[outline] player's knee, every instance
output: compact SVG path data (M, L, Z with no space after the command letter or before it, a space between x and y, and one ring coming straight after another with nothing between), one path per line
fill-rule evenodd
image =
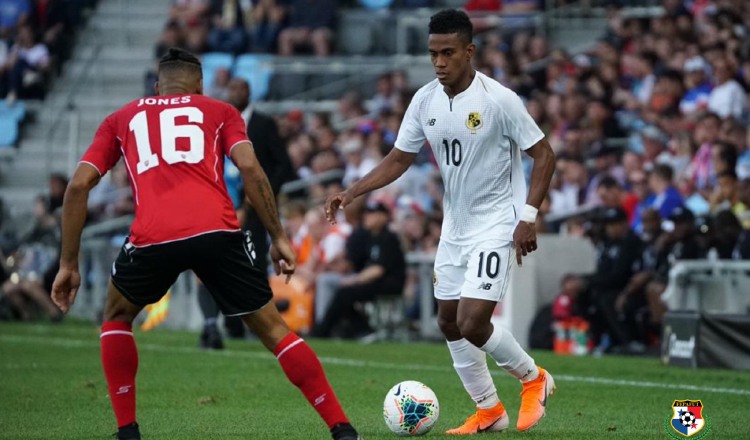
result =
M438 325L441 331L448 340L453 340L460 339L461 335L457 323L455 319L448 319L442 316L438 316Z
M118 321L125 322L132 322L135 317L129 309L128 311L125 307L120 307L116 304L108 304L105 308L103 314L103 320L106 322Z
M462 337L466 339L474 345L481 346L485 343L488 337L488 333L492 331L485 322L480 322L476 319L472 319L468 317L464 318L459 317L457 324L459 330Z

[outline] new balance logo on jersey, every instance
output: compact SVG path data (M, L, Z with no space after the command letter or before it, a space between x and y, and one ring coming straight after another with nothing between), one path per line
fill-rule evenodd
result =
M436 123L436 119L434 118L430 118L432 119L428 119L426 125L430 126L434 126Z
M479 286L478 288L484 290L490 290L492 287L492 283L490 283L482 282Z

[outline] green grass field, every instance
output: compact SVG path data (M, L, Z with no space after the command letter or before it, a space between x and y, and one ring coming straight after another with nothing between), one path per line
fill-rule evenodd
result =
M138 383L138 418L145 439L329 439L326 428L295 387L288 383L274 358L258 342L230 341L224 352L205 352L196 348L197 334L158 330L136 335L140 356ZM674 399L701 399L713 425L707 439L749 439L750 435L743 418L750 400L750 374L746 372L666 368L655 359L609 357L599 358L571 358L538 351L534 358L554 375L559 389L549 402L547 417L529 433L519 433L513 429L501 434L483 434L506 439L610 439L669 439L663 426ZM0 323L0 439L103 439L114 433L114 422L99 361L98 330L87 324L27 325ZM474 409L454 372L445 345L421 343L360 345L350 343L312 340L311 344L321 357L329 377L350 418L367 440L394 439L382 421L382 402L389 387L400 381L414 378L431 386L439 398L441 416L429 439L449 438L441 433L463 421ZM519 401L520 384L494 366L497 388L515 426Z

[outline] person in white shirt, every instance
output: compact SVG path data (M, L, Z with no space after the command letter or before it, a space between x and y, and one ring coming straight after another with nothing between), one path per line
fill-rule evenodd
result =
M723 118L731 117L737 119L742 118L747 110L747 98L744 90L740 85L733 77L733 72L729 61L726 58L722 57L714 61L713 67L715 86L709 96L708 105L708 109Z
M555 158L552 149L516 94L492 79L473 69L471 63L476 47L472 42L473 26L464 11L444 10L431 17L429 28L428 48L437 78L420 89L408 107L393 149L372 171L345 191L328 198L325 208L329 221L335 222L336 211L348 205L357 197L391 183L406 171L425 142L429 142L439 166L445 188L442 232L435 263L435 294L438 304L438 323L447 340L455 368L467 391L477 405L477 411L463 425L447 432L460 435L505 430L509 424L508 414L499 399L487 365L486 354L490 355L496 363L523 383L522 399L517 428L523 432L535 425L545 413L547 398L555 388L552 376L534 362L508 331L492 325L490 320L493 311L507 289L513 258L520 265L524 256L537 249L535 222L538 208L546 195L555 166ZM521 164L522 149L534 160L528 196Z

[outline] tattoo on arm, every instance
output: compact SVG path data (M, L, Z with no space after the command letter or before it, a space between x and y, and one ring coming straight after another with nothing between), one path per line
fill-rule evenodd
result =
M267 177L263 173L259 173L254 176L255 184L254 190L250 195L254 207L272 238L280 237L284 234L283 229L280 223L277 212L275 198L271 190L270 184Z

